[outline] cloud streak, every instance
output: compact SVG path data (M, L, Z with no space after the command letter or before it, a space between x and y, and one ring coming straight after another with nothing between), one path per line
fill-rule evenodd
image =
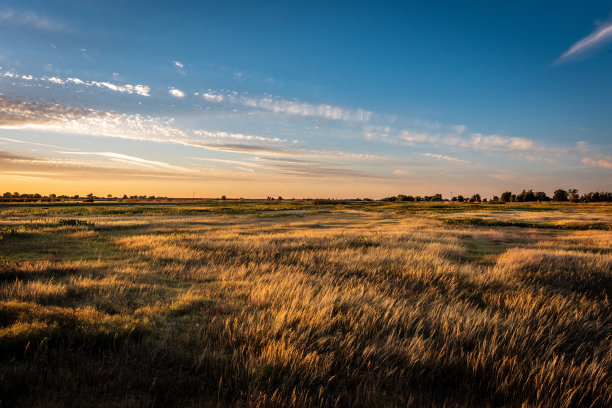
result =
M307 117L315 117L333 120L365 122L369 121L372 115L372 112L360 109L354 110L346 109L336 106L322 104L318 105L295 101L289 101L278 98L264 97L263 98L242 96L235 100L244 106L261 109L275 113L281 113L291 115Z
M573 45L556 60L554 64L560 64L568 61L574 57L596 47L597 46L612 40L612 22L603 25L592 33L577 42Z
M56 104L48 104L15 100L0 94L0 129L22 129L52 131L127 139L179 144L203 149L256 155L330 157L335 159L364 161L373 160L383 160L383 157L369 154L351 153L335 151L295 149L288 140L220 131L182 129L172 126L174 120L143 116L136 114L122 114L91 109L71 108Z
M612 170L612 156L609 156L605 158L592 158L586 157L582 159L582 163L583 163L590 166L597 167L605 168L611 170Z
M403 130L399 134L398 139L403 142L409 145L432 145L452 147L489 152L499 152L510 153L525 152L534 148L535 144L534 140L518 137L507 137L493 134L491 135L485 135L478 133L472 133L468 136L461 135L460 133L454 133L441 134L424 131Z
M0 78L8 78L29 81L45 82L60 86L67 85L74 85L86 87L92 87L109 90L116 92L130 94L134 94L142 96L150 96L151 89L149 86L140 84L135 85L129 84L118 84L105 81L88 81L73 77L67 78L62 78L55 76L48 77L50 76L35 77L31 75L20 75L10 71L6 71L0 74Z
M429 153L424 153L423 156L424 156L441 160L456 162L466 164L470 164L470 162L469 161L445 155Z
M190 173L194 171L184 167L172 165L164 162L149 160L124 154L112 152L95 152L55 151L58 153L72 155L81 155L96 156L108 158L114 161L148 168L158 170L169 170L179 172Z
M260 97L256 96L238 95L237 92L216 92L208 89L208 92L196 93L209 103L217 104L226 103L260 110L274 113L295 116L317 118L339 121L354 122L367 122L371 120L373 116L373 112L361 109L350 109L324 104L314 104L303 102L286 100L281 98L270 96Z
M62 154L93 156L108 158L107 162L103 161L79 160L54 157L38 157L0 151L0 173L7 176L35 177L35 178L64 180L68 176L75 178L81 177L107 179L109 174L113 174L132 179L141 179L200 180L204 175L208 178L217 177L201 168L187 168L171 165L163 162L148 160L123 154L111 152L55 152Z
M8 8L0 9L0 23L5 23L14 25L31 27L43 31L68 31L66 25L58 22L48 17L40 15L32 11L19 11Z

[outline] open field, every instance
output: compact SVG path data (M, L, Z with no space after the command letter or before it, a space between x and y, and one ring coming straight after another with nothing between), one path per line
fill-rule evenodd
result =
M350 202L335 206L302 202L216 202L192 204L0 205L0 406L75 407L101 406L252 407L314 406L321 407L489 406L612 407L612 204L483 204Z

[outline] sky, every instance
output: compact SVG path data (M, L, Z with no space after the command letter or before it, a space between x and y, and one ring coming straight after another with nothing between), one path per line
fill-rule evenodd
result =
M313 1L245 2L228 1L0 1L0 190L45 194L148 195L175 197L195 197L378 198L399 194L452 196L478 193L485 197L530 189L551 193L558 188L576 188L581 192L612 189L612 1L415 1L411 2Z

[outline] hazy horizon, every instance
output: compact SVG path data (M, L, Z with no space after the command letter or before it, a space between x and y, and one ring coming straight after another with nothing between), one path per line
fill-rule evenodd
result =
M577 188L580 193L612 189L612 116L609 103L612 92L612 9L609 1L567 2L556 4L461 2L410 4L388 2L374 4L267 2L263 4L232 2L181 5L132 1L81 2L68 1L0 1L0 108L0 167L2 192L111 195L151 195L173 197L246 197L381 198L399 194L491 197L508 190L518 194L524 189L551 193L557 189Z

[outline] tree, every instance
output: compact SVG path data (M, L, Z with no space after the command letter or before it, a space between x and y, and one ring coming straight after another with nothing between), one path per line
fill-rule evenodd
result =
M399 194L396 199L397 202L412 201L414 201L414 197L409 195L407 195Z
M505 202L509 202L511 201L512 193L509 191L505 191L507 192L502 193L500 199L501 197L501 201Z
M113 197L113 195L112 194L108 194L107 197L108 199L109 197L109 199Z
M457 201L460 202L464 202L465 200L465 199L462 195L458 195L457 197Z
M546 194L545 192L537 192L536 191L535 196L536 201L549 201L550 199Z
M553 200L555 201L559 201L564 202L568 201L568 192L562 189L557 189L559 190L555 190L553 194Z
M221 198L221 200L226 200L226 196L224 195L222 195Z
M516 201L521 202L528 202L535 201L535 194L534 194L532 189L528 191L524 190L516 197Z
M568 191L569 201L573 203L577 203L579 200L578 190L576 189L569 189Z

